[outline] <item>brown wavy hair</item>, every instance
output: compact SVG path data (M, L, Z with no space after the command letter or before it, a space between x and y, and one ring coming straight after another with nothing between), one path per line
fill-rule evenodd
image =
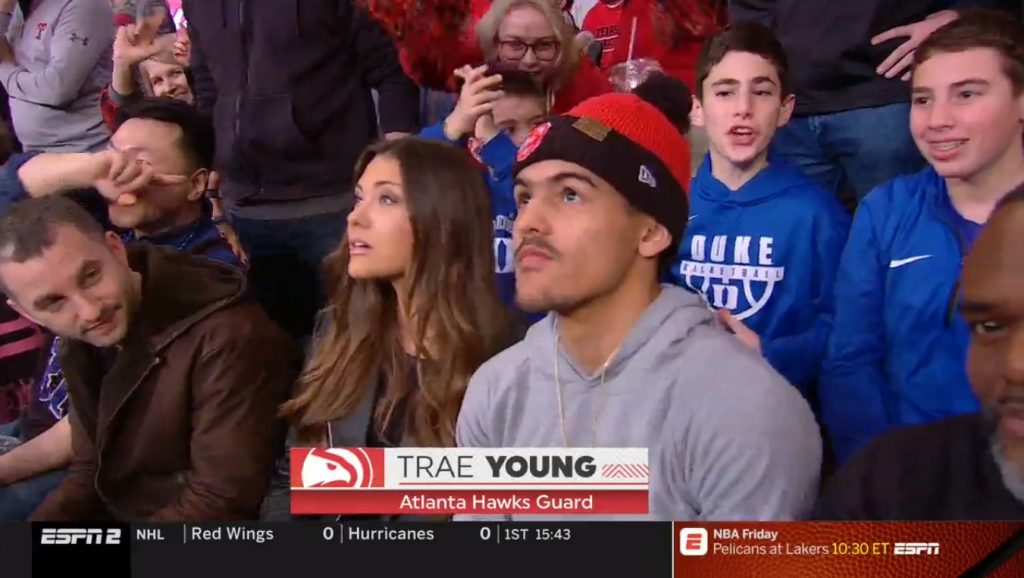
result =
M413 236L413 257L407 273L410 290L403 311L416 311L405 334L411 336L418 361L412 369L402 342L398 298L389 280L355 279L348 276L349 251L347 235L324 262L329 304L321 314L327 322L297 383L295 397L282 406L282 413L290 420L300 442L319 445L325 442L326 424L349 415L365 397L381 389L373 411L372 427L383 436L397 407L404 406L403 440L424 447L450 447L455 445L455 423L469 379L478 367L511 343L517 326L509 309L500 300L496 283L490 198L480 169L464 150L412 137L373 144L356 164L356 182L374 158L387 156L399 162ZM408 371L417 371L416 389L409 392Z

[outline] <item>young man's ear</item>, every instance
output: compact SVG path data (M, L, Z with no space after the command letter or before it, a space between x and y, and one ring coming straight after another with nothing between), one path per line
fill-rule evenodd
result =
M128 264L127 250L123 240L115 233L111 231L104 232L104 241L108 248L118 261L126 265Z
M645 228L639 244L638 251L642 257L655 258L671 245L672 239L670 234L665 226L651 219L649 225Z
M701 103L698 97L695 94L692 98L692 105L690 115L691 126L705 128L705 121Z
M796 95L791 93L782 98L782 106L777 127L781 128L786 125L791 119L795 107Z
M208 188L209 176L209 171L206 169L198 169L191 177L189 182L190 190L187 199L192 202L194 202L202 198Z

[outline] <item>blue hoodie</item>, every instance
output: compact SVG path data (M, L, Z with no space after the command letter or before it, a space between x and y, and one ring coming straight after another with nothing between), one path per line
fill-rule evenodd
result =
M496 271L500 293L504 302L515 308L515 284L512 239L512 228L516 213L516 206L514 196L514 181L512 171L516 158L518 148L506 133L502 132L481 147L479 152L480 160L486 167L486 180L491 196ZM464 148L466 141L452 141L444 134L443 122L426 127L418 136L422 138L443 142ZM530 316L534 321L544 316Z
M808 398L824 357L831 326L833 287L836 267L847 236L850 218L834 198L795 168L773 157L769 165L735 192L712 175L711 158L707 155L692 183L690 218L677 262L671 272L674 282L703 295L713 309L728 309L760 337L762 352L771 365Z
M859 205L837 275L834 328L823 373L821 391L823 414L840 462L849 457L857 448L895 426L919 424L980 410L966 376L965 359L969 336L967 326L956 307L957 285L963 259L981 226L966 221L953 209L944 180L931 167L919 173L900 177L873 190Z

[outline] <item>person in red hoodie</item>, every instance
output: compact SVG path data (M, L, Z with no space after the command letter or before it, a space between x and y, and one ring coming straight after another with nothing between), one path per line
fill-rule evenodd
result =
M422 87L449 92L457 92L452 82L454 70L466 65L479 65L486 61L516 62L521 70L536 73L551 90L552 111L556 113L564 112L586 99L613 90L606 75L582 54L573 28L564 17L559 3L554 0L366 0L370 12L396 40L405 73Z

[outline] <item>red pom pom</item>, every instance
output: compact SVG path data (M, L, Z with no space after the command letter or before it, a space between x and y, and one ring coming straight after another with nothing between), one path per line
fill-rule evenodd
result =
M674 45L684 37L699 38L707 38L721 29L727 19L723 7L724 3L713 0L655 0L653 15L655 34L667 44Z
M365 9L377 20L388 33L398 41L412 40L418 43L423 42L430 46L434 40L440 41L439 46L449 43L452 35L461 35L471 18L470 0L360 0Z

